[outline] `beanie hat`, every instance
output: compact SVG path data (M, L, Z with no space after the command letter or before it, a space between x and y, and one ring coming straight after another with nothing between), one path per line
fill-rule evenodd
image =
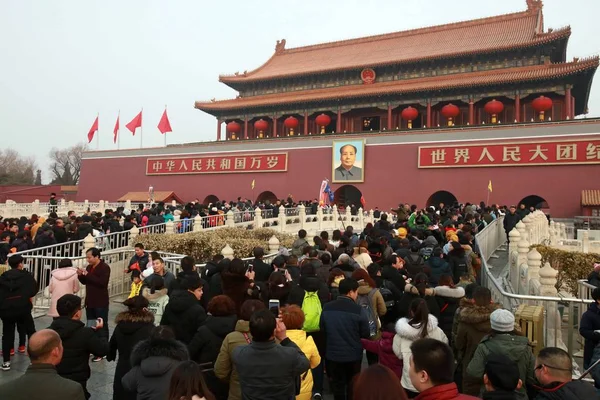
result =
M399 236L402 240L403 239L407 237L407 229L402 227L398 229L398 238Z
M515 391L518 385L520 377L517 363L513 361L503 354L489 353L485 366L485 373L494 389L498 391Z
M498 309L493 312L490 316L491 329L498 332L512 332L515 328L515 318L513 314L509 311L504 309Z

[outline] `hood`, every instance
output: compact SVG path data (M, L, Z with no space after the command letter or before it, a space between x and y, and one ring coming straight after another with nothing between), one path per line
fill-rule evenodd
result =
M118 314L114 322L119 325L122 332L126 335L133 335L139 330L154 324L154 316L151 312L147 311L135 312L125 311Z
M438 243L434 236L429 236L422 242L424 243L429 247L434 247L438 246Z
M213 316L209 315L205 321L204 326L217 336L223 338L233 331L236 325L237 319L237 315L223 316Z
M396 322L396 333L401 337L413 341L420 338L421 333L421 329L411 326L407 318L402 318ZM438 326L438 321L436 317L430 314L429 317L427 327L428 336L430 336L433 332Z
M471 305L471 306L462 308L459 315L459 321L466 324L479 331L489 333L491 329L490 322L490 316L493 311L501 307L496 303L485 306L481 306Z
M591 303L588 307L588 311L595 312L593 313L599 314L600 312L600 308L598 307L598 303L594 302L596 303Z
M176 314L180 314L184 312L195 305L199 304L195 296L191 293L187 291L181 290L173 292L169 299L169 304L172 311Z
M14 268L16 269L11 269L3 273L0 277L0 286L7 288L9 292L15 290L23 284L24 280L28 278L31 275L26 271Z
M234 330L237 332L249 332L249 321L242 320L238 320L235 325L235 326Z
M367 295L373 288L370 287L367 282L362 281L360 283L359 281L358 294L361 295Z
M383 352L386 353L393 353L393 340L395 336L395 333L391 332L383 331L381 337L380 346Z
M428 259L427 263L432 269L436 269L441 267L445 265L446 264L447 266L447 262L443 259L439 257L438 257L433 256Z
M307 339L306 332L302 330L288 330L287 333L288 338L293 342L300 348L302 349Z
M406 284L405 288L405 292L417 295L420 295L419 291L418 291L417 287L411 284ZM426 288L425 291L425 296L433 296L434 294L434 289L430 288Z
M143 289L142 294L143 297L150 301L155 300L167 295L168 291L166 288L160 289L161 290L157 290L152 294L150 289L146 287L146 288Z
M510 359L516 362L521 358L523 353L531 350L528 339L523 336L508 334L498 334L493 337L489 336L482 340L486 345L490 351L490 352L506 354Z
M301 276L299 282L299 286L306 291L311 292L315 292L319 290L321 286L321 282L322 282L319 278L311 276Z
M63 281L67 280L77 275L77 269L74 267L66 267L64 268L60 268L53 271L52 272L52 277L58 280Z
M57 332L63 341L73 336L76 332L85 327L85 325L82 321L78 320L74 320L70 318L66 317L59 317L54 319L49 328Z
M438 296L457 299L463 298L465 296L465 292L464 288L460 287L454 287L454 288L446 286L438 286L434 288L434 292L436 296Z
M146 339L137 344L133 349L131 355L131 366L140 366L144 376L157 376L164 375L172 366L189 359L189 355L186 346L181 342L174 340L154 340Z

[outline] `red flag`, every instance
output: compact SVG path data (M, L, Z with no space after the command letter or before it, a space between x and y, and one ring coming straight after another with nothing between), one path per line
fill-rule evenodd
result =
M135 134L135 130L138 128L142 126L142 111L140 111L140 112L132 121L127 124L126 125L127 129L131 131L134 136Z
M366 206L366 200L365 202L364 196L361 196L360 201L363 208L364 210Z
M161 133L164 134L168 132L172 132L171 126L167 114L167 110L165 109L163 114L158 125L158 128Z
M118 131L119 133L120 127L120 116L118 116L116 122L113 132L114 134L113 142L116 143L117 141Z
M97 117L94 122L87 135L88 139L88 143L91 143L94 137L94 135L98 130L98 122L99 124L98 117Z

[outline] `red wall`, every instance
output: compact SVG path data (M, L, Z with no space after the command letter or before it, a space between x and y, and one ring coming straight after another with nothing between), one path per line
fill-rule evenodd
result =
M526 196L535 195L542 197L548 202L551 215L558 217L572 217L581 213L580 201L582 189L598 188L591 178L600 176L600 165L544 166L473 168L417 169L418 144L371 146L367 145L365 159L365 183L354 184L362 193L369 208L389 209L403 202L424 206L431 195L436 191L445 190L455 195L460 202L473 202L486 201L488 181L492 179L493 191L490 196L490 202L509 205L517 203ZM282 199L291 193L296 200L316 198L322 179L331 177L331 148L288 150L288 171L284 173L273 173L149 176L145 175L146 159L153 156L101 159L84 159L77 199L94 201L103 200L113 201L130 191L147 191L149 186L153 186L155 191L173 191L186 202L199 198L201 202L207 195L216 195L219 199L230 200L239 196L256 199L262 191L271 191ZM256 182L255 190L250 189L253 178ZM332 184L333 190L339 188L342 184ZM547 140L561 140L555 137Z
M49 201L50 193L56 193L58 199L65 198L66 201L75 200L75 194L61 194L61 185L44 185L40 186L26 185L8 185L6 186L0 186L0 202L4 202L7 200L11 200L20 203L30 203L36 200L43 202Z

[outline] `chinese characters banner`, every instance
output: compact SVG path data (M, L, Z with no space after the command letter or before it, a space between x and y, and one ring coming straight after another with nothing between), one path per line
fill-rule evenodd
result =
M169 157L147 159L146 171L146 175L165 175L188 174L238 173L263 172L283 172L287 171L288 153L277 153L260 155L256 154L250 155L214 156L190 157L181 158Z
M586 164L595 164L600 163L600 140L575 140L571 141L541 142L527 143L475 144L439 146L420 146L418 156L418 168L467 167L491 167L541 165Z

